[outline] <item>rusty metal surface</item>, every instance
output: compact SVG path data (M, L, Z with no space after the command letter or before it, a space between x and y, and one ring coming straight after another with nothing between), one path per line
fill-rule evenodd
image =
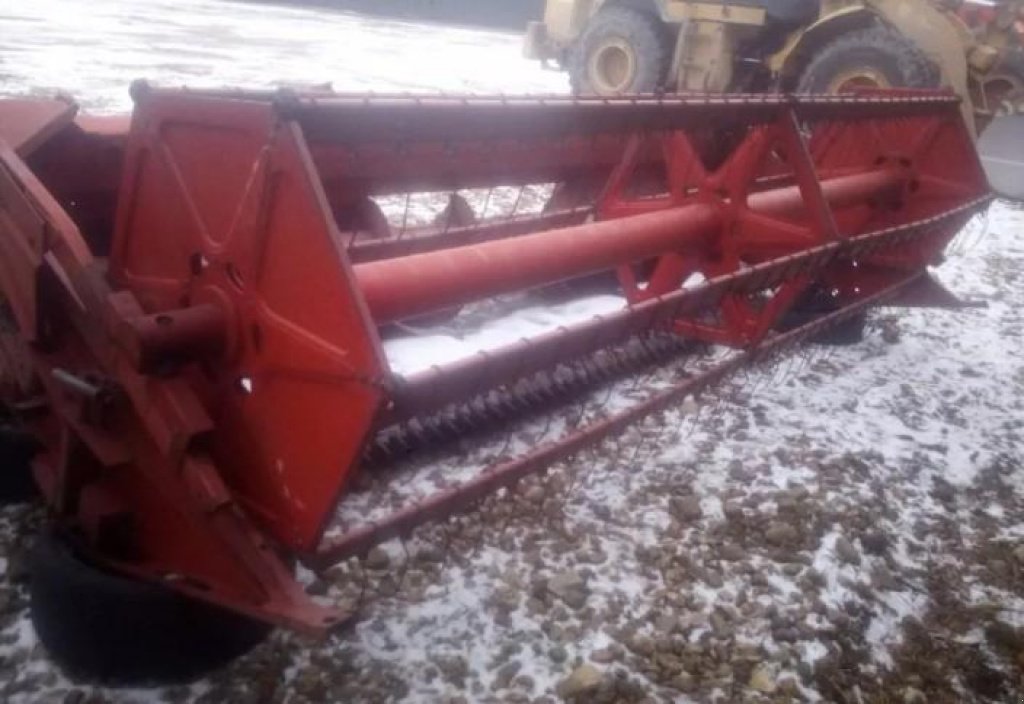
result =
M376 334L348 263L335 240L334 223L300 132L292 125L279 123L270 103L225 101L197 110L198 105L143 95L135 114L125 161L127 190L122 193L111 256L111 276L117 285L133 292L149 315L209 305L221 309L225 321L221 354L207 393L216 398L212 414L219 431L211 440L211 450L238 496L276 540L298 551L314 548L337 497L354 471L384 396L378 382L386 367ZM210 169L207 150L217 150L218 168Z
M0 109L0 138L22 158L28 157L34 149L65 127L74 119L78 108L72 101L60 100L22 99L24 100L4 100Z
M547 96L424 96L395 95L308 97L280 95L282 110L296 118L311 141L364 143L378 141L404 141L413 136L418 140L514 140L523 138L585 136L606 132L623 133L641 129L649 131L691 129L711 123L723 127L736 125L747 126L772 121L782 109L794 108L802 120L862 119L933 114L937 107L960 104L956 95L922 91L918 96L884 97L750 95L650 96L612 98Z
M965 221L988 201L984 177L953 97L942 92L856 98L710 97L573 100L565 98L342 96L153 89L139 84L132 127L77 121L38 142L32 161L0 146L0 284L24 340L34 341L32 364L53 412L37 429L46 446L37 475L54 515L82 528L95 557L123 572L151 579L183 574L172 587L266 621L318 633L344 618L306 599L277 551L322 565L452 512L750 364L913 287ZM666 343L647 362L699 341L740 349L729 361L584 428L324 546L324 529L378 431L446 409L569 361L582 367L575 379L535 393L538 402L630 370L633 362L618 346L649 335ZM396 319L611 269L627 302L622 311L405 379L393 378L381 348L379 327ZM464 189L532 185L554 183L580 187L554 212L407 232L408 196L400 226L376 241L356 240L354 212L379 195L436 190L451 202ZM782 333L781 319L808 292L826 295L830 311L810 325ZM111 552L107 526L128 522L130 550ZM681 289L697 273L706 283Z
M132 296L111 289L94 240L84 236L57 195L7 145L0 145L0 176L8 186L0 205L0 245L3 249L0 288L12 307L22 341L33 341L31 360L35 379L49 403L49 414L32 413L28 419L45 447L34 465L37 484L56 518L84 528L91 544L85 549L113 569L163 583L167 574L189 575L174 587L191 595L269 621L308 632L321 632L344 616L312 603L293 582L279 556L244 516L203 449L192 443L212 430L211 419L194 390L180 378L151 379L138 374L115 334L117 317L137 318L143 313ZM126 552L135 558L98 547L112 544L106 529L122 523L129 515L135 528ZM65 178L88 182L96 173L65 167ZM46 148L79 128L71 124L37 149ZM112 143L103 140L82 144L83 149L107 149ZM99 389L101 394L69 392L68 379L79 389ZM94 467L118 470L97 481Z

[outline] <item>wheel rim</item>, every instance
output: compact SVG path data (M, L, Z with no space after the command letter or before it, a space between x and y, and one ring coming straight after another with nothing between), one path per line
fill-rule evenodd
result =
M869 88L888 88L893 87L891 82L882 72L874 67L857 67L845 70L833 77L828 84L827 92L831 94L847 93L854 92L858 89Z
M590 61L589 71L595 91L600 94L614 94L626 92L631 84L636 71L636 56L631 46L624 40L616 38L608 41L597 49L593 54Z

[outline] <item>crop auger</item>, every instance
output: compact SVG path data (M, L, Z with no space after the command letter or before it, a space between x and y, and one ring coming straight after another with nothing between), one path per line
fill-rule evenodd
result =
M854 97L694 96L620 98L400 96L173 90L137 83L132 118L86 117L66 100L0 100L0 284L3 296L2 383L5 418L0 485L10 499L24 491L29 469L50 519L32 554L32 619L43 644L68 671L106 680L189 678L248 649L275 625L317 636L351 617L308 596L294 576L297 563L319 570L474 506L486 496L608 438L644 416L673 407L749 364L861 323L871 305L960 305L927 271L963 226L991 197L955 95L938 91L866 92ZM691 354L695 345L734 348L718 362L696 365L622 409L617 407L392 512L329 530L339 502L369 466L525 413L547 412L563 398L631 376L642 365ZM430 324L499 295L548 290L557 282L569 293L596 289L623 297L621 308L400 377L391 371L381 337L397 327ZM381 208L425 192L449 207L433 224ZM478 218L464 195L502 187L520 195ZM523 189L547 185L555 192L544 207L519 208Z

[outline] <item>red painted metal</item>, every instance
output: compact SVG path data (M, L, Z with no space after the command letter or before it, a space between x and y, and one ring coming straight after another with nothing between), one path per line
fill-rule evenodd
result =
M629 408L575 431L555 442L547 442L521 457L488 468L464 484L446 489L422 501L394 512L386 519L349 530L343 536L327 541L310 565L323 568L349 557L361 555L380 542L410 535L415 528L428 522L445 518L503 488L513 485L520 480L624 430L646 416L669 409L689 396L697 394L760 358L775 354L812 333L838 323L871 305L885 302L897 296L924 274L914 274L842 310L822 317L806 329L778 335L762 346L739 352L713 368L678 383Z
M469 226L425 229L413 232L404 237L391 237L383 239L354 240L347 250L353 265L383 259L395 258L484 242L579 224L585 221L590 214L590 208L576 208L533 216L522 216Z
M125 318L121 327L119 339L136 369L144 373L156 373L172 371L179 366L200 359L222 356L227 342L225 332L226 322L221 306L207 303L196 305L176 311L170 310L155 314Z
M922 275L969 216L987 203L987 188L954 97L939 92L840 98L750 96L605 99L302 96L288 93L158 90L139 84L132 122L73 117L73 109L0 102L0 285L25 358L51 410L29 420L46 447L34 470L55 516L80 533L94 556L115 568L277 624L318 633L345 618L308 600L289 573L287 555L320 567L455 511L759 359L881 301L934 302L941 298ZM520 458L486 470L478 478L324 544L323 534L375 434L399 423L422 417L652 330L742 347L727 364ZM623 310L403 379L390 374L378 330L390 322L606 270L617 270L628 305ZM552 199L569 209L407 232L365 241L338 226L371 196L566 182L575 196ZM809 291L829 292L836 312L794 332L776 332L783 315Z
M480 244L443 249L434 252L376 261L355 266L355 276L375 322L382 323L409 318L503 293L517 291L574 278L672 252L679 255L707 250L707 240L722 229L722 219L716 206L707 202L696 203L635 214L627 219L613 219ZM901 191L906 177L895 170L881 169L861 174L839 177L821 184L824 200L838 208ZM755 213L785 214L802 209L804 197L797 186L750 195L747 206ZM681 281L670 282L677 288ZM815 241L808 233L807 242Z
M216 305L225 319L223 353L204 383L211 415L220 431L208 440L213 458L221 464L241 503L281 543L303 552L314 549L331 510L356 465L382 402L385 362L371 321L340 249L333 221L301 134L295 124L281 124L271 102L181 100L173 93L157 93L143 99L135 115L125 160L125 175L110 261L110 276L117 286L131 290L147 313ZM217 169L210 169L207 153L217 152Z
M27 157L37 147L55 134L68 126L74 118L78 108L69 101L57 100L21 99L5 101L5 108L0 117L0 138L21 157Z
M385 423L396 423L435 412L450 404L472 397L550 367L622 341L631 335L670 326L695 314L717 307L730 295L750 294L781 286L797 272L822 268L836 260L863 257L878 249L931 236L934 228L942 226L944 221L961 222L964 216L973 212L987 201L969 202L937 218L878 231L839 241L830 241L769 262L759 263L742 272L723 274L693 288L680 289L655 297L648 297L627 308L508 345L496 351L485 352L404 378L393 390L391 407L384 417ZM918 292L929 283L923 280L897 297L902 306L909 300L919 301ZM784 313L778 309L776 320Z
M620 263L640 260L674 250L702 250L719 225L716 209L711 204L695 204L681 208L647 213L624 220L610 220L486 243L358 265L355 269L356 279L374 320L381 324L504 293L528 289L609 269Z

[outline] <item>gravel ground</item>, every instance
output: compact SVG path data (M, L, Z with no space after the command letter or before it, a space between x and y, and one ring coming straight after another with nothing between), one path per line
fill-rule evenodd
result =
M280 633L237 664L189 688L119 691L72 687L47 661L26 622L20 551L38 519L36 508L10 509L3 513L0 601L0 693L6 701L217 702L529 702L768 701L911 702L1016 701L1024 659L1024 502L1020 493L1024 367L1020 357L1024 212L999 203L962 233L940 275L956 292L988 301L988 308L965 311L877 311L865 342L842 349L811 348L776 367L737 378L715 394L662 415L485 505L479 512L315 576L305 575L312 591L329 602L361 606L360 619L326 643L314 644ZM465 468L465 457L429 463L447 472Z
M1017 702L1024 687L1024 486L1022 482L1024 289L1024 211L999 203L965 230L938 274L955 292L988 301L988 308L964 311L876 311L864 343L843 349L808 348L774 368L761 369L657 417L488 503L479 511L318 575L303 574L312 592L328 602L360 607L360 619L323 644L280 633L225 671L186 688L110 690L71 684L48 662L27 621L22 554L42 517L35 506L0 510L0 701L9 702L515 702ZM312 11L264 8L240 20L211 0L138 4L108 0L85 4L43 0L0 12L0 32L19 38L0 47L2 92L71 90L98 111L124 108L126 80L143 74L166 83L257 85L333 81L337 87L551 90L560 78L517 63L515 37L458 30L444 32ZM428 458L399 478L412 487L471 471L489 455L475 446L459 457ZM584 407L590 415L626 400L632 389L622 387ZM544 429L527 423L500 450L533 444ZM432 58L415 77L406 76L410 51ZM672 377L671 368L642 381L655 385Z

